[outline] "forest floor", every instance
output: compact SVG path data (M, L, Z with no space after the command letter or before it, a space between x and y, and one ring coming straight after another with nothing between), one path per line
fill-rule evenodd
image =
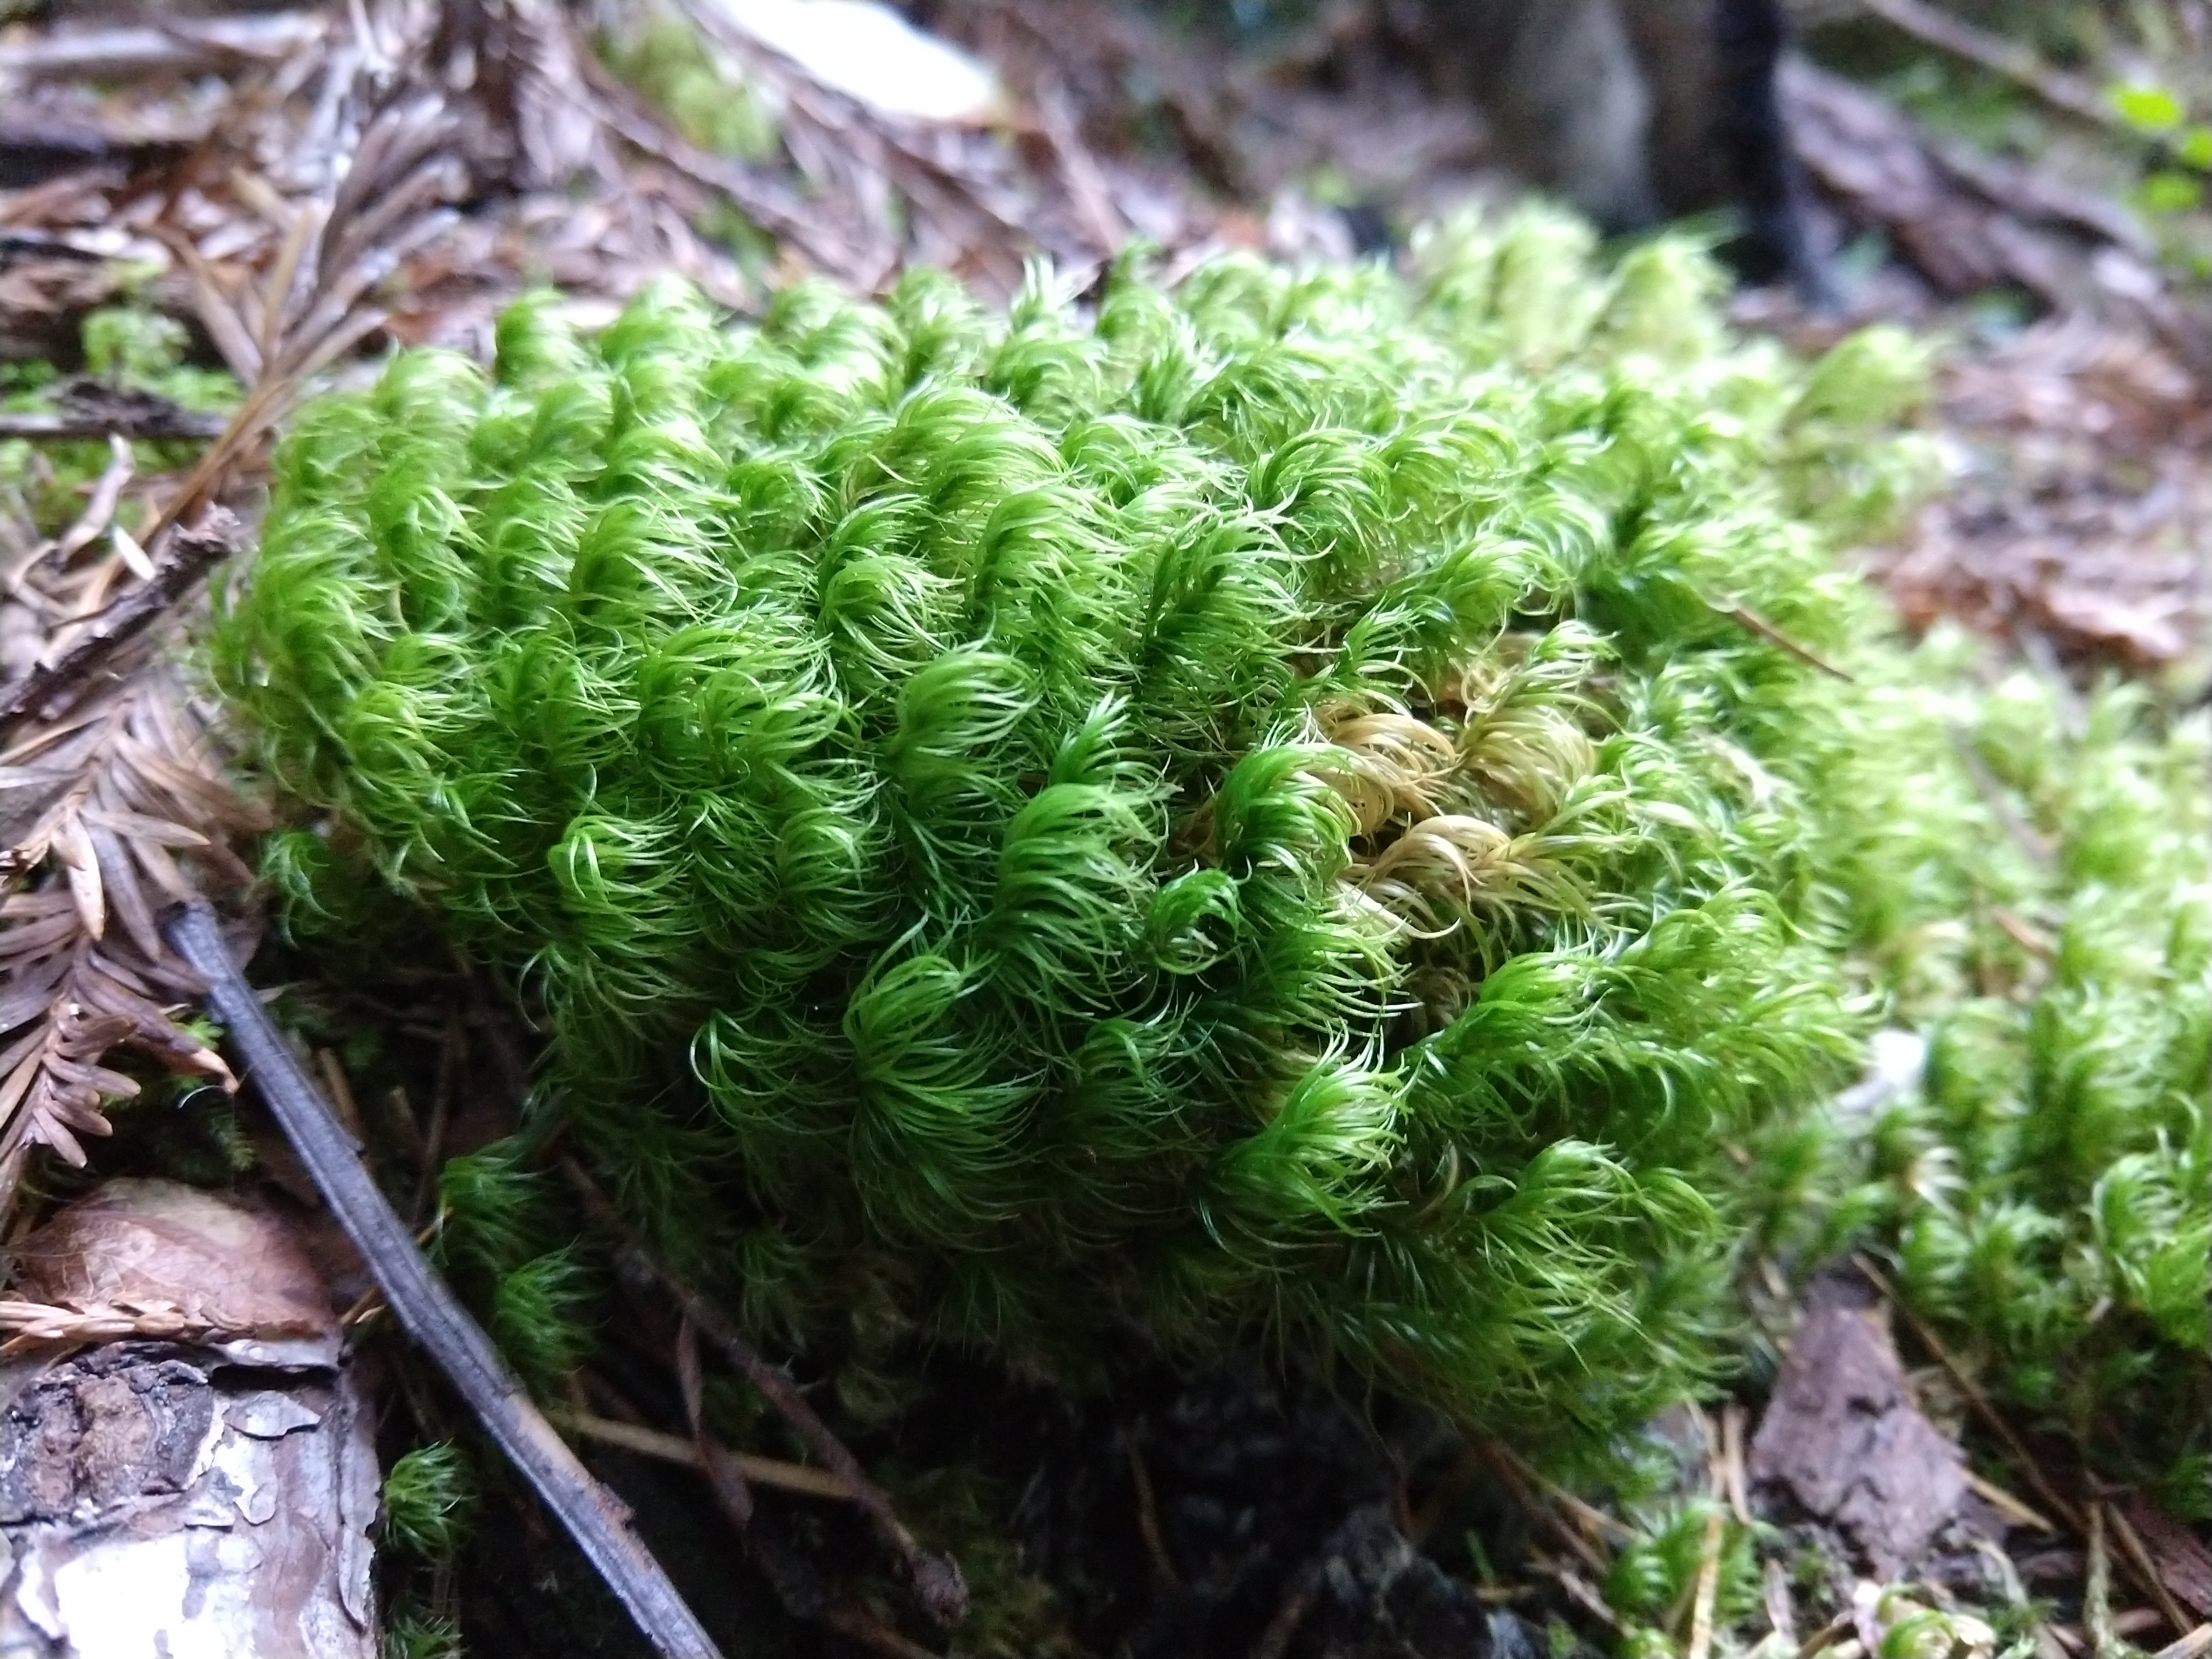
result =
M592 322L670 270L741 314L803 273L877 293L912 264L939 265L1001 300L1039 256L1080 276L1141 240L1170 276L1224 247L1343 261L1460 204L1505 198L1477 110L1429 85L1365 7L1340 7L1247 40L1090 0L945 0L915 11L989 70L981 93L896 42L872 85L854 42L767 41L709 3L672 7L650 27L611 4L586 23L542 0L450 8L434 29L418 6L356 4L149 21L87 9L0 31L0 671L14 772L51 763L86 686L127 683L215 559L250 544L270 437L307 389L356 375L391 346L443 343L484 356L501 307L540 282ZM930 1541L952 1549L1000 1623L949 1638L957 1651L1466 1655L1503 1659L1620 1647L1623 1584L1671 1602L1653 1620L1686 1659L1753 1648L1765 1659L2115 1656L2131 1642L2168 1659L2212 1652L2212 1557L2206 1534L2133 1492L2098 1490L1994 1408L1929 1329L1892 1313L1879 1267L1844 1262L1798 1290L1776 1280L1764 1358L1729 1398L1652 1425L1641 1493L1565 1492L1516 1455L1391 1401L1346 1401L1303 1374L1156 1375L1100 1403L935 1358L896 1421L830 1386L836 1425ZM2212 308L2136 225L2081 185L1919 127L1863 88L1806 67L1792 107L1826 240L1845 278L1840 315L1767 292L1735 298L1738 324L1813 347L1868 321L1900 319L1935 343L1935 398L1922 420L1946 478L1894 540L1856 552L1914 629L1952 617L2075 689L2126 674L2179 708L2212 689ZM814 1497L769 1496L744 1574L684 1420L679 1322L641 1300L559 1414L712 1625L753 1630L747 1650L921 1652L884 1583L827 1604L817 1580L875 1549L864 1524ZM426 945L420 958L288 980L276 1005L313 1044L319 1073L425 1213L439 1158L488 1143L512 1124L527 1040L499 1000ZM456 1620L472 1654L636 1652L618 1612L533 1508L491 1473L469 1541L386 1589L422 1615L392 1650L436 1654ZM228 1166L318 1204L317 1192L250 1100L212 1128L130 1123L79 1172L33 1149L75 1150L66 1102L0 1145L14 1242L101 1179ZM456 1404L389 1340L367 1352L388 1449L459 1434ZM164 787L210 827L252 823L192 781L206 751L136 726ZM1723 1561L1719 1516L1763 1530L1751 1555ZM354 1316L375 1328L374 1295L353 1283ZM347 1068L374 1049L377 1087Z

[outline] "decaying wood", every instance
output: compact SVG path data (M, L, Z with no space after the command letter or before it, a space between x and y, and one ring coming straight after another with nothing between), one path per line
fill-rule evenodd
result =
M633 1529L619 1500L592 1477L535 1406L478 1327L430 1267L408 1229L375 1185L350 1138L299 1064L234 963L212 911L198 902L185 907L167 928L170 943L209 986L205 997L252 1080L405 1332L439 1364L490 1437L557 1517L659 1652L676 1659L702 1659L718 1650Z
M340 1333L325 1290L290 1227L276 1215L167 1182L115 1181L63 1212L19 1245L19 1281L45 1307L82 1318L69 1347L0 1364L0 1534L9 1555L0 1582L0 1649L11 1653L168 1654L178 1659L368 1659L377 1651L369 1540L378 1507L372 1418L341 1355ZM99 1329L103 1309L168 1307L182 1325L167 1340Z
M2147 233L2124 209L2037 171L1930 134L1893 105L1844 78L1795 58L1783 65L1779 86L1791 141L1815 186L1855 225L1880 231L1904 259L1943 296L1961 296L1995 289L2018 289L2055 309L2092 312L2135 319L2195 362L2212 362L2212 339L2168 294Z
M2202 1618L2212 1618L2212 1551L2184 1524L2147 1502L2140 1492L2131 1492L2114 1509L2113 1517L2124 1537L2136 1540L2157 1583L2170 1600Z

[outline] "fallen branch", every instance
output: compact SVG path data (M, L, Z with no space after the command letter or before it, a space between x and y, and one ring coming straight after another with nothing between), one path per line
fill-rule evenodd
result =
M341 1227L362 1257L403 1328L440 1365L487 1432L554 1513L658 1652L672 1659L712 1659L719 1651L631 1527L619 1499L592 1477L535 1406L481 1330L433 1271L405 1226L371 1179L355 1145L295 1059L230 957L212 910L197 902L185 907L167 926L168 941L209 986L206 1001Z
M1989 32L1921 0L1856 0L1860 9L1916 41L2009 81L2050 106L2075 118L2118 135L2167 149L2171 145L2131 125L2088 80L2045 64L2033 47Z

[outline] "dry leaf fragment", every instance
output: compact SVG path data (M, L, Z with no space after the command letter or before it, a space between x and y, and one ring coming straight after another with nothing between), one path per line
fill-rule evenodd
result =
M1770 1501L1780 1498L1839 1528L1880 1577L1893 1577L1919 1555L1942 1524L1955 1513L1966 1492L1962 1455L1912 1406L1902 1368L1883 1318L1850 1281L1818 1280L1750 1449L1749 1474Z

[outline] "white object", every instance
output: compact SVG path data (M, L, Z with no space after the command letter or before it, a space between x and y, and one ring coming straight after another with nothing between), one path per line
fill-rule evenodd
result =
M983 62L939 38L917 29L888 7L871 0L714 0L731 21L764 46L791 60L823 87L844 94L885 116L948 125L982 125L995 121L1004 112L1003 93L994 75Z
M1928 1047L1924 1038L1912 1031L1892 1028L1875 1031L1869 1039L1867 1069L1860 1080L1835 1097L1832 1107L1838 1117L1848 1122L1868 1120L1899 1097L1917 1091L1924 1083Z

